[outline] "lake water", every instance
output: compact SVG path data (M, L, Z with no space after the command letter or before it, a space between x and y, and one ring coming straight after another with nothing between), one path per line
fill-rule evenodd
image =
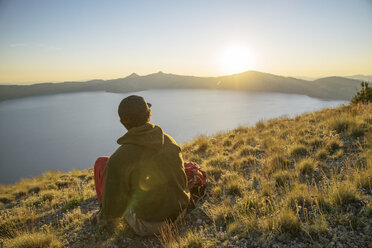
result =
M92 167L97 157L101 155L110 155L118 147L116 140L126 132L125 128L120 124L117 114L117 107L121 100L131 94L120 94L101 92L86 92L80 93L63 94L11 100L0 102L0 184L14 183L21 178L38 175L47 170L55 170L68 171L74 169L85 169ZM251 93L232 91L204 90L150 90L134 93L144 97L153 105L151 122L160 126L180 144L187 142L199 135L212 135L220 131L228 131L241 125L250 126L261 120L265 120L285 115L292 116L328 107L334 107L348 102L342 101L325 101L302 95L267 93Z

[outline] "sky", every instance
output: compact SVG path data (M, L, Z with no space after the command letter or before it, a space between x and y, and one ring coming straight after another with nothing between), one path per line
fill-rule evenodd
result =
M286 76L298 76L315 78L339 75L372 74L372 0L224 0L151 1L77 0L0 0L0 84L22 84L43 82L81 81L93 79L110 79L124 77L134 72L140 75L144 75L160 71L183 75L208 76L228 75L249 70L254 70Z

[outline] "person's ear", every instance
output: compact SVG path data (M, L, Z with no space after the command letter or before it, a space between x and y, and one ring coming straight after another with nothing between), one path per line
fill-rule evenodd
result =
M150 118L152 114L151 113L151 109L148 109L149 113L148 119L147 122L150 122Z

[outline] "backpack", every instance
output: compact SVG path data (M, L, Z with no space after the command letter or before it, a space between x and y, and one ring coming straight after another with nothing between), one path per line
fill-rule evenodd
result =
M193 162L185 162L184 165L188 183L188 187L190 192L193 199L196 200L204 196L207 185L207 177L205 171L201 170L200 166L197 163Z

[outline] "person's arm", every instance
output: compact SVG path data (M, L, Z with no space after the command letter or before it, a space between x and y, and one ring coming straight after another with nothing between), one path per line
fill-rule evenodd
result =
M118 218L122 216L127 209L130 190L129 176L125 174L128 173L128 168L126 165L125 154L119 149L111 156L109 160L105 169L105 182L103 191L102 202L102 214L104 219L109 219Z

